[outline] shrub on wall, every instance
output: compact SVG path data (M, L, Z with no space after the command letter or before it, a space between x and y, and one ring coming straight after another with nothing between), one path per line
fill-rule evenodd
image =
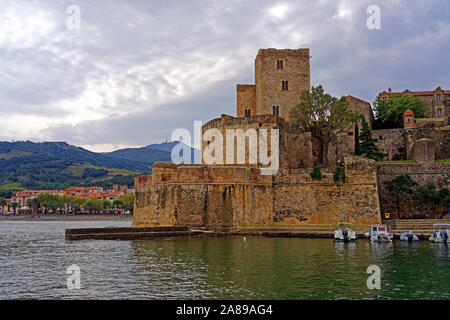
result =
M339 182L345 183L345 179L346 179L345 175L345 171L343 167L339 166L337 166L333 176L334 181L337 182L341 181Z
M314 167L312 171L311 170L310 174L313 180L321 180L322 178L322 176L319 168L315 167Z

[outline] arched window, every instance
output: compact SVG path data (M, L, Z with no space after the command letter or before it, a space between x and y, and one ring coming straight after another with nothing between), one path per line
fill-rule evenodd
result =
M287 91L288 89L288 81L284 80L283 82L282 80L282 91Z
M438 116L442 116L442 109L440 108L437 109L437 114Z

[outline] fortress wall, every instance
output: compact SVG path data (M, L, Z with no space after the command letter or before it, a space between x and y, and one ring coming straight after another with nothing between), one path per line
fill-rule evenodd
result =
M401 129L403 128L393 129L373 130L371 135L378 140L377 144L381 151L387 155L384 160L408 160L412 159L412 149L415 142L421 139L425 138L433 140L435 144L436 159L450 159L450 127L439 127L435 128L421 128Z
M255 85L247 85L237 84L237 117L245 117L245 109L249 109L251 113L250 112L251 117L256 115L256 89Z
M372 133L373 138L378 139L376 143L380 150L382 152L387 155L383 160L406 160L406 150L404 133L404 129L398 128L400 129L393 129L373 130Z
M394 199L389 196L389 193L383 182L386 181L391 180L400 175L405 174L410 175L413 180L417 182L419 186L423 186L429 183L433 183L439 188L445 187L450 189L450 163L436 163L431 166L423 166L419 164L377 164L378 180L381 213L389 212L397 218L397 204ZM442 208L437 214L437 216L434 215L432 207L409 199L401 202L401 209L404 213L404 217L412 217L416 215L424 215L428 218L440 218L446 211Z
M380 213L377 188L375 162L367 159L351 156L346 156L345 161L346 183L336 183L333 179L333 171L330 167L322 171L322 180L312 180L308 170L284 170L274 182L274 221L279 223L298 224L332 224L347 221L362 224L380 223Z
M406 148L407 155L409 160L411 158L411 154L412 148L415 142L421 139L425 138L433 140L435 145L435 155L436 159L450 159L450 127L443 127L441 128L419 128L409 129L405 130Z
M279 223L286 224L329 224L347 221L363 224L378 223L380 218L375 163L367 159L346 155L345 160L346 183L336 183L333 179L334 168L322 169L323 178L319 181L311 179L310 169L283 169L275 176L262 176L258 168L182 165L176 167L176 174L173 167L156 164L156 174L152 179L146 178L144 184L136 184L135 189L136 194L134 226L187 226L196 228L223 229L235 228L242 225ZM176 181L172 180L176 176Z
M176 168L176 175L171 167L162 168L157 166L154 170L160 178L153 177L150 184L142 184L134 186L136 194L134 226L170 226L179 225L193 227L215 229L233 228L243 224L264 224L272 221L273 201L271 187L272 176L261 176L260 170L242 167L209 167L194 165L189 166L181 165ZM178 179L175 181L164 177L170 176Z

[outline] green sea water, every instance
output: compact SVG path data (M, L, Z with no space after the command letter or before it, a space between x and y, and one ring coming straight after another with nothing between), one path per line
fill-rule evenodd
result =
M263 238L222 238L145 241L64 241L64 228L118 226L128 226L130 222L111 221L17 222L0 222L0 299L218 299L450 299L450 252L448 246L424 241L413 243L372 244L362 239L350 244L335 243L330 239ZM75 264L81 269L81 289L68 290L66 283L68 267ZM380 268L380 290L367 288L367 267L374 264Z

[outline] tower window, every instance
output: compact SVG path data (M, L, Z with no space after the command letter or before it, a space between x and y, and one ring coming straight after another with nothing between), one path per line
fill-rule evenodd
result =
M245 109L245 117L250 117L251 115L251 110L249 109Z
M288 91L288 81L282 81L282 91Z
M437 110L437 114L438 116L442 116L442 109L440 108L438 109Z
M279 114L279 106L273 106L273 115L274 115L278 116Z
M283 69L283 60L277 60L277 69Z
M441 101L441 94L437 94L436 97L437 101Z

